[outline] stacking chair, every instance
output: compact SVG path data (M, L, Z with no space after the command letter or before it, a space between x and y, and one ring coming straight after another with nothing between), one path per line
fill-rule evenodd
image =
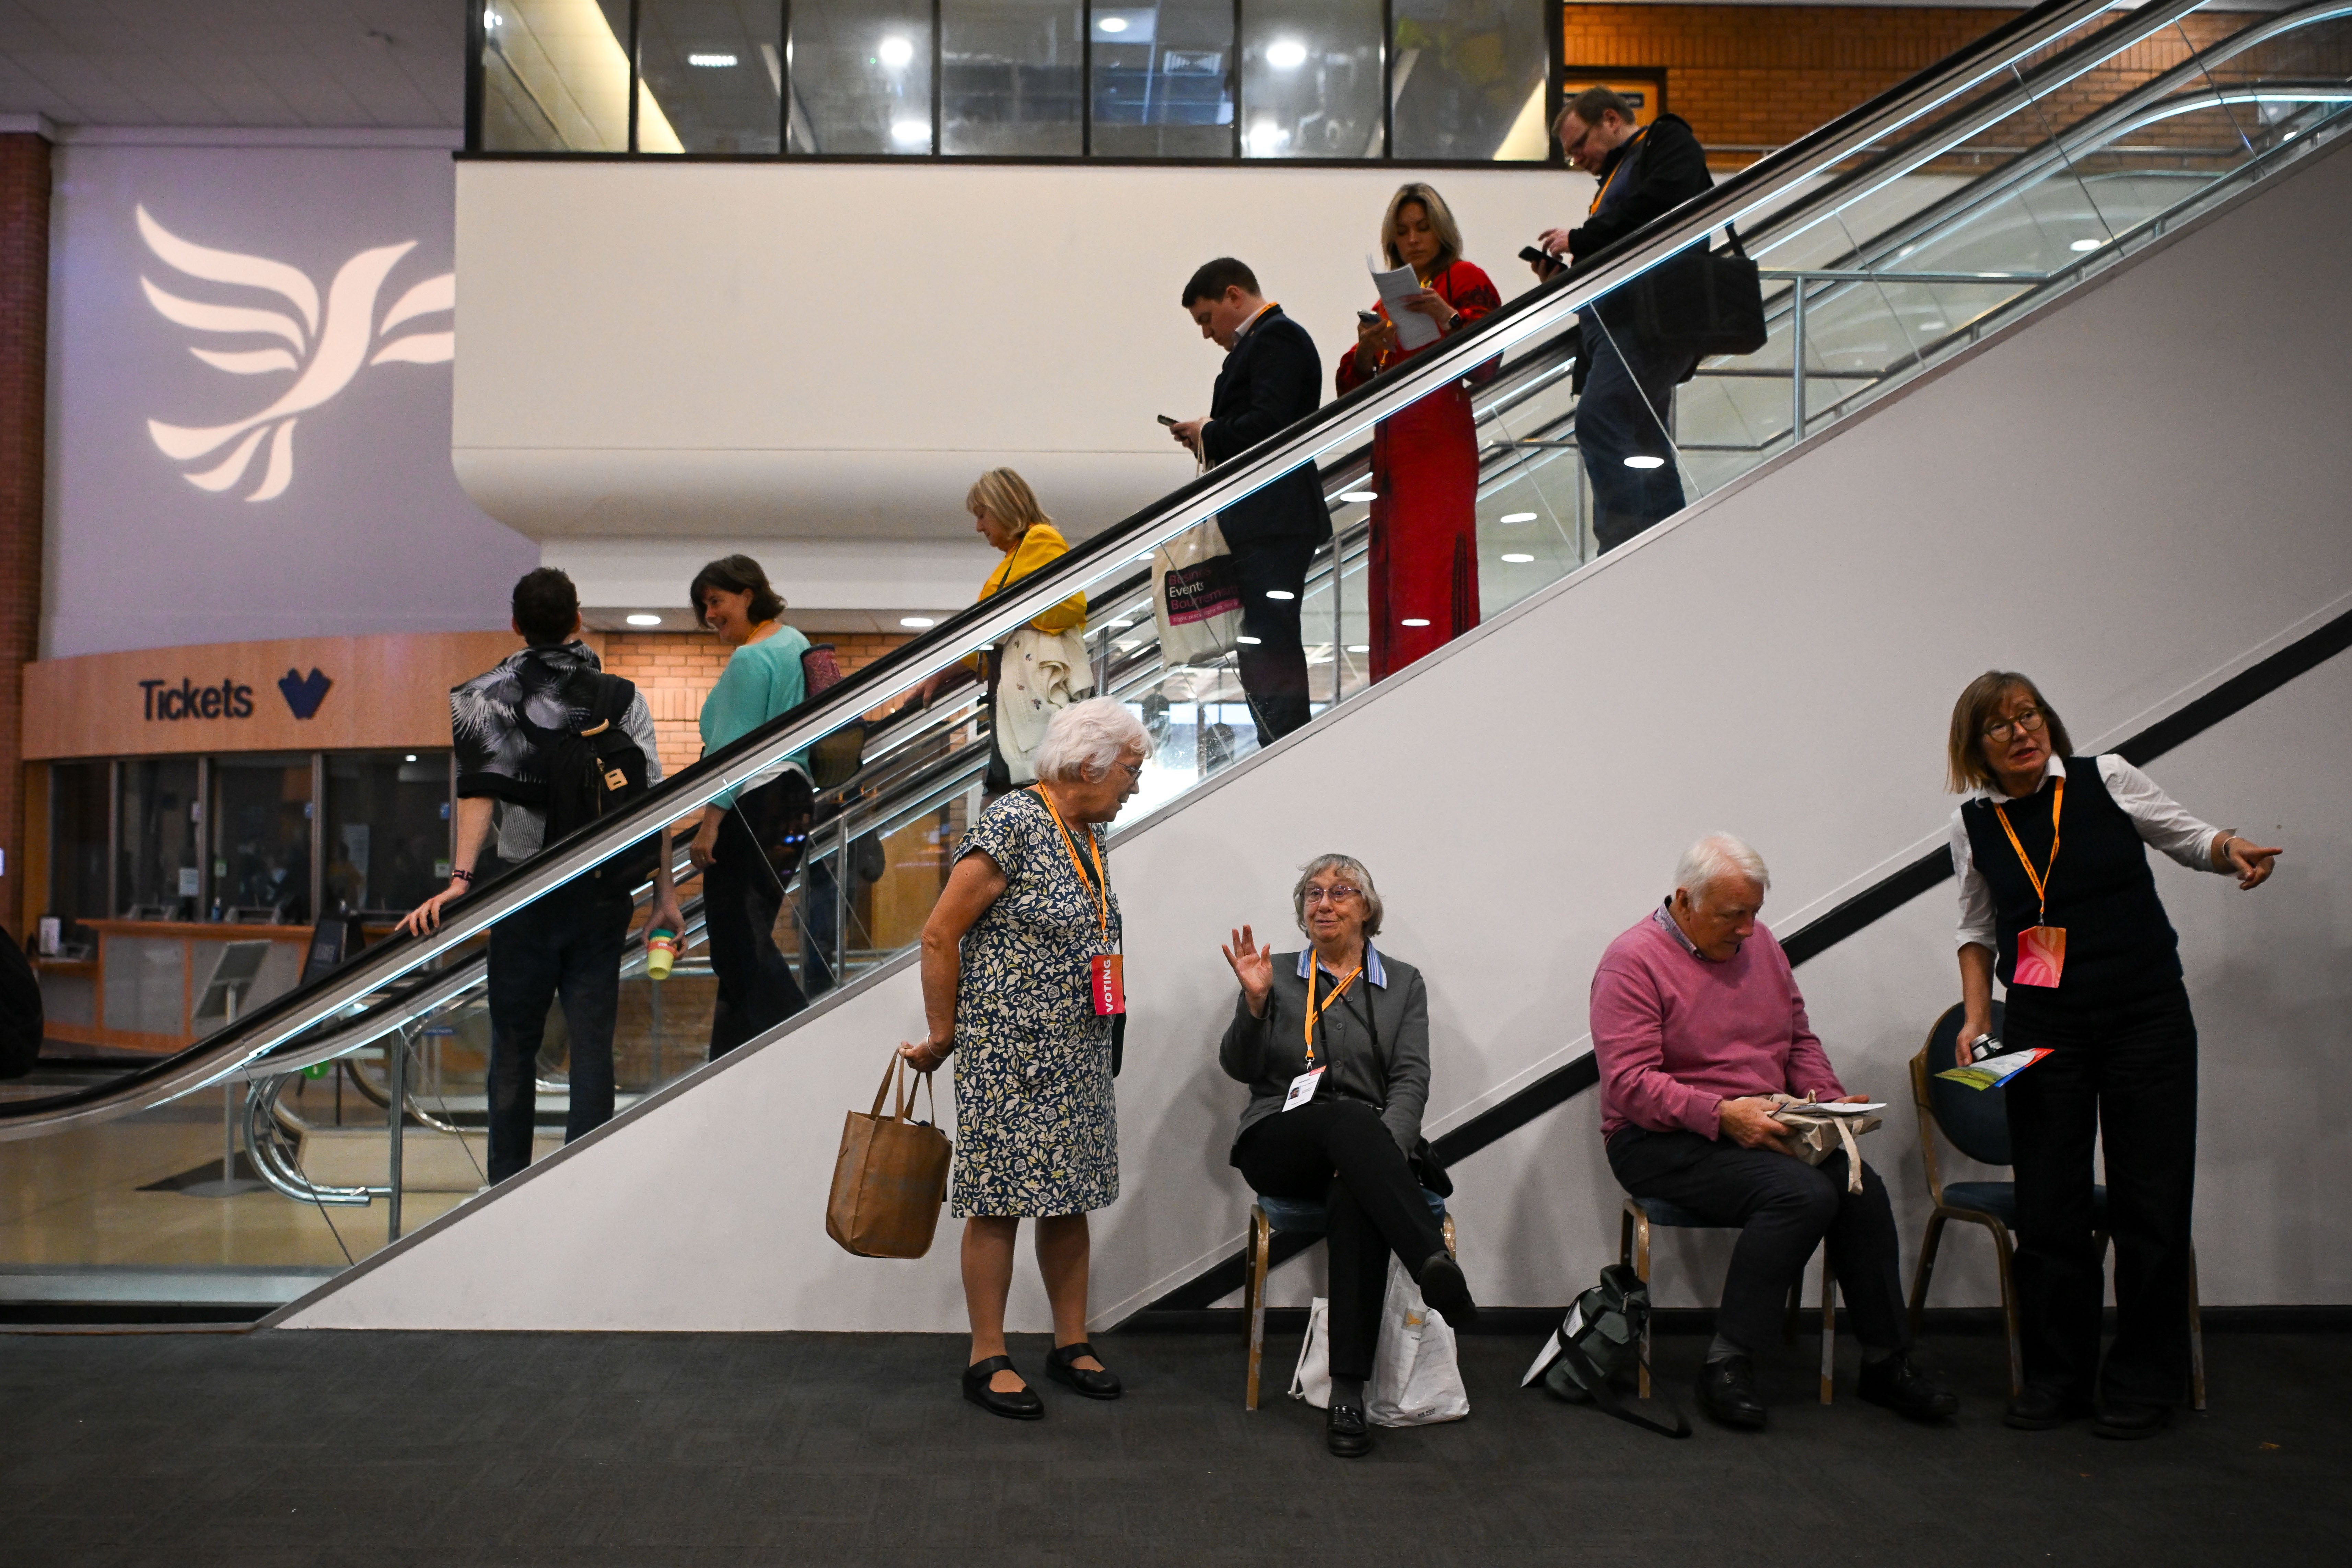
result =
M1621 1263L1630 1265L1645 1284L1650 1277L1651 1231L1653 1226L1698 1229L1736 1227L1719 1226L1661 1199L1628 1197L1624 1201L1621 1228ZM1833 1271L1824 1252L1822 1259L1820 1399L1824 1405L1832 1404L1834 1359L1835 1284ZM1639 1396L1645 1400L1651 1397L1649 1324L1645 1321L1639 1374ZM1786 1339L1793 1343L1801 1304L1801 1279L1791 1288Z
M1272 1239L1276 1231L1309 1237L1328 1235L1328 1222L1326 1205L1317 1201L1279 1198L1258 1194L1251 1208L1244 1292L1248 1342L1245 1408L1253 1412L1258 1408L1265 1310L1265 1291ZM1440 1220L1447 1254L1456 1256L1455 1226L1441 1194L1423 1187L1423 1196Z
M1935 1263L1947 1222L1956 1220L1985 1227L1993 1236L2008 1348L2011 1397L2024 1391L2021 1332L2013 1271L2017 1205L2014 1182L1941 1182L1935 1135L1939 1131L1965 1157L1985 1165L2005 1166L2013 1163L2003 1089L1978 1089L1935 1076L1953 1063L1965 1009L1956 1004L1937 1020L1924 1047L1910 1061L1910 1076L1918 1119L1921 1153L1933 1208L1925 1231L1908 1306L1915 1335L1919 1330ZM2196 1262L2192 1247L2189 1264L2189 1308L2192 1406L2200 1412L2207 1406ZM2095 1244L2103 1255L2107 1242L2105 1186L2094 1185ZM1995 1002L1992 1026L1997 1036L2003 1026L2003 1007Z

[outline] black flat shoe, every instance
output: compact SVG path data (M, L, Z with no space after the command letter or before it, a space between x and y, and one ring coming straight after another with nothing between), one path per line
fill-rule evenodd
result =
M1045 1415L1044 1405L1034 1390L1025 1387L1008 1394L992 1391L989 1385L995 1372L1013 1369L1010 1356L994 1356L968 1366L962 1377L963 1397L994 1415L1017 1420L1037 1420Z
M1734 1355L1706 1364L1698 1376L1696 1391L1697 1404L1717 1422L1735 1429L1761 1431L1767 1425L1767 1409L1756 1391L1752 1363L1746 1355Z
M1860 1376L1859 1397L1916 1421L1939 1422L1956 1416L1959 1405L1956 1396L1923 1373L1906 1353L1898 1352L1873 1364L1865 1364Z
M1478 1314L1461 1268L1452 1257L1442 1250L1432 1255L1422 1267L1416 1279L1426 1304L1444 1317L1449 1326L1459 1330L1472 1326Z
M2003 1425L2018 1430L2039 1431L2054 1429L2070 1420L2084 1418L2092 1413L2088 1400L2045 1386L2030 1384L2009 1403L2002 1417Z
M1100 1359L1089 1343L1084 1341L1053 1350L1045 1364L1048 1376L1087 1397L1101 1400L1116 1400L1122 1395L1123 1386L1119 1379L1108 1370L1087 1370L1076 1366L1076 1362L1083 1358Z
M1349 1458L1364 1457L1371 1451L1372 1445L1364 1411L1360 1405L1344 1404L1335 1399L1327 1409L1327 1448L1335 1457Z
M2137 1440L2154 1436L2170 1426L2171 1409L2164 1405L2103 1405L2096 1413L2093 1429L2097 1436L2121 1440Z

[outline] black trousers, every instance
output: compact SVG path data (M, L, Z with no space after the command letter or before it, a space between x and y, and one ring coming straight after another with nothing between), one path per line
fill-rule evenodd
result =
M1745 1149L1728 1139L1710 1140L1686 1131L1658 1132L1626 1126L1611 1138L1606 1148L1612 1170L1629 1194L1663 1199L1721 1226L1740 1227L1717 1316L1717 1332L1751 1353L1776 1338L1791 1289L1816 1247L1823 1242L1859 1340L1869 1350L1907 1350L1911 1339L1900 1278L1898 1242L1886 1191L1876 1172L1864 1163L1862 1194L1848 1193L1847 1156L1841 1151L1816 1167L1776 1151Z
M530 1165L535 1121L537 1065L551 1003L561 996L569 1039L567 1143L611 1119L614 1096L613 1042L617 1007L618 971L632 918L631 900L617 876L607 885L584 877L510 914L491 928L487 990L493 1040L488 1076L488 1180L495 1184Z
M1328 1213L1329 1366L1334 1377L1369 1378L1372 1372L1391 1252L1413 1273L1444 1246L1443 1231L1405 1155L1375 1110L1361 1101L1331 1098L1269 1117L1246 1131L1234 1151L1234 1162L1255 1192L1265 1195L1323 1202Z
M2015 1270L2026 1380L2072 1396L2093 1394L2125 1404L2172 1404L2181 1398L2189 1371L2189 1293L2197 1122L2197 1035L2186 989L2176 981L2136 999L2103 1008L2064 1005L2011 987L2005 1013L2007 1043L2054 1051L2005 1087L2019 1215ZM2102 1372L2098 1354L2105 1286L2102 1258L2094 1242L2094 1145L2103 1133L2107 1194L2106 1221L2116 1255L2116 1334Z
M1306 577L1318 546L1310 537L1295 535L1230 546L1244 602L1240 635L1257 641L1241 643L1236 653L1238 670L1263 745L1307 724L1311 715L1307 662L1303 644L1301 616ZM1268 599L1268 592L1286 593L1287 599Z
M1675 387L1693 363L1688 353L1664 351L1637 337L1624 321L1612 321L1605 328L1597 322L1584 329L1581 338L1589 364L1576 414L1576 433L1594 496L1594 535L1601 552L1613 550L1683 508L1685 500L1675 447L1667 429ZM1660 467L1640 470L1624 466L1628 456L1663 458Z
M781 882L737 812L730 811L722 821L714 860L703 872L706 942L718 985L709 1054L713 1060L805 1007L805 999L772 933L784 900Z

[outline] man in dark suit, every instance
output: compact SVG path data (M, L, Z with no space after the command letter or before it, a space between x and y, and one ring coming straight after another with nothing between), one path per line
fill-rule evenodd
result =
M1220 512L1218 522L1234 559L1244 605L1236 663L1264 744L1307 723L1310 710L1300 616L1306 576L1317 549L1333 535L1315 465L1305 463ZM1224 257L1202 266L1186 284L1181 303L1203 334L1228 352L1213 389L1210 416L1172 426L1173 437L1213 466L1241 453L1318 408L1322 385L1319 356L1308 333L1262 296L1253 270L1238 260Z
M1584 310L1575 388L1580 395L1575 429L1595 496L1595 536L1604 552L1682 509L1685 500L1670 431L1672 392L1696 367L1696 356L1643 336L1634 321L1626 289ZM1668 113L1637 130L1633 108L1607 88L1592 88L1572 99L1559 115L1555 132L1570 162L1601 181L1584 225L1549 230L1537 242L1544 251L1584 260L1712 186L1703 150L1686 121Z

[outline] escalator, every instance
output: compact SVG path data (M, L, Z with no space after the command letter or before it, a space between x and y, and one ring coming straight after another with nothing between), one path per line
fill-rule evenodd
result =
M1336 531L1311 574L1302 611L1318 716L1349 709L1373 689L1364 668L1369 437L1378 420L1497 357L1500 372L1475 388L1483 613L1489 621L1592 565L1597 558L1571 390L1579 313L1734 223L1763 278L1769 339L1759 353L1703 363L1664 416L1685 493L1696 506L1862 418L1876 405L2256 188L2326 153L2352 119L2352 5L2318 5L2253 17L2171 0L2122 14L2093 3L2045 5L1894 91L1754 165L1612 249L1076 549L1053 568L961 615L798 710L676 776L615 824L559 844L456 905L437 934L393 940L163 1062L69 1094L0 1102L0 1142L83 1129L241 1079L262 1086L249 1098L245 1139L281 1193L306 1202L362 1204L378 1194L309 1183L273 1129L278 1090L307 1067L391 1047L482 1008L481 935L498 920L726 790L773 777L786 758L850 723L870 723L862 767L835 792L792 894L813 963L843 980L842 1000L904 966L956 836L976 810L989 745L975 689L883 719L913 688L1074 593L1086 593L1097 687L1138 708L1156 746L1121 836L1200 798L1261 752L1231 660L1172 669L1161 662L1150 607L1150 552L1302 462L1318 464ZM1286 745L1304 748L1336 731L1325 721ZM840 1004L830 998L772 1039Z

